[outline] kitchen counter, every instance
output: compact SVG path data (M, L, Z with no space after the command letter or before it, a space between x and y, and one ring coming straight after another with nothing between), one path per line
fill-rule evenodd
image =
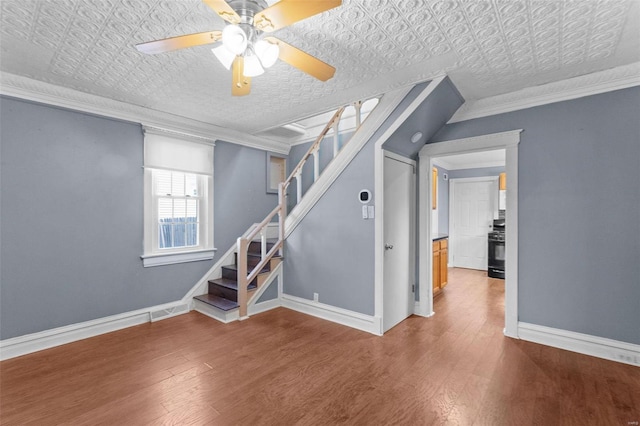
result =
M449 237L448 236L447 234L432 234L432 240L434 241L438 241Z

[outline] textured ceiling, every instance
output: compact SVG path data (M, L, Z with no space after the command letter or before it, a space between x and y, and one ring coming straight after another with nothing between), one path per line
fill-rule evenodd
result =
M205 46L151 56L136 52L135 43L214 29L222 29L225 23L200 0L1 0L1 71L233 129L253 133L301 119L351 101L367 98L447 72L466 100L479 99L640 61L639 0L476 0L441 1L401 0L344 0L342 6L275 32L276 36L337 67L336 77L323 84L281 61L252 81L251 95L234 99L230 94L231 75Z

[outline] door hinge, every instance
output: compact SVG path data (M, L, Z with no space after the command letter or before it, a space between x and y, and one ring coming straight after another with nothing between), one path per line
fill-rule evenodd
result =
M415 284L412 284L412 292L415 293Z

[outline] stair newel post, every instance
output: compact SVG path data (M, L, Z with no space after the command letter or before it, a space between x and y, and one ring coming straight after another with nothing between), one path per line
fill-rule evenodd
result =
M316 182L319 177L320 171L319 152L320 146L318 145L314 150L312 154L313 155L314 163L314 182Z
M248 263L247 256L249 240L241 237L237 239L238 263L237 267L238 271L237 275L238 291L239 319L247 318L247 310L248 294L247 290L248 284L247 280L248 270Z

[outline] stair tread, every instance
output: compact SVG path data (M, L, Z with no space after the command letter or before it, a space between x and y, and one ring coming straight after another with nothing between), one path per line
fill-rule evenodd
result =
M225 298L210 294L204 294L193 298L203 302L222 310L227 311L237 308L239 306L237 302L226 299Z
M207 282L211 283L225 287L237 291L238 287L237 281L225 278L218 278L216 279L210 280ZM256 288L258 286L255 284L250 284L249 283L248 290L252 290Z
M259 253L247 252L248 257L261 257L261 254ZM274 258L280 259L282 256L278 254L275 254L271 257Z
M224 269L226 269L224 268L231 270L238 271L238 266L236 265L226 265L221 267ZM270 270L268 266L267 266L260 271L260 273L270 272ZM252 267L248 267L248 272L251 272Z

